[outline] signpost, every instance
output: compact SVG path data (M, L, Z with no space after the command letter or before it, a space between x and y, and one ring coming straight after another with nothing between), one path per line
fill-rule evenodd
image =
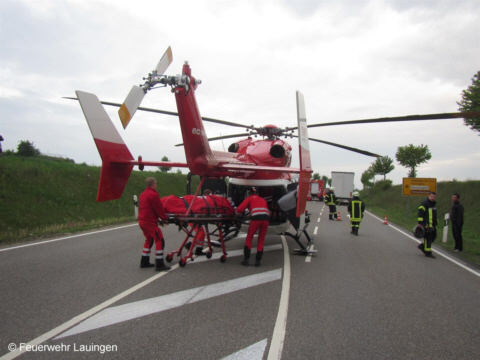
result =
M430 192L436 192L437 183L436 178L403 178L402 183L403 184L402 189L402 194L405 196L428 196ZM409 208L410 198L408 198L406 206L407 206L406 211L406 215L409 216Z
M403 178L402 184L403 194L405 196L427 196L431 192L436 192L437 183L436 178Z

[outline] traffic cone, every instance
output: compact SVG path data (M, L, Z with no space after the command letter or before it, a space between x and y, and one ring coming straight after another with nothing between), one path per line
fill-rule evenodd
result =
M386 214L385 216L383 224L385 225L388 225L387 216Z
M338 216L336 220L339 221L341 221L341 217L340 212L338 212Z

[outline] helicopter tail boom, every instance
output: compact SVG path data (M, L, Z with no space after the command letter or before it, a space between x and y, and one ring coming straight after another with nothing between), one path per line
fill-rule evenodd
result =
M96 95L80 91L76 91L77 96L102 160L102 165L99 185L97 195L97 201L105 201L117 199L121 196L134 166L132 162L134 159L120 135L111 121L108 115Z

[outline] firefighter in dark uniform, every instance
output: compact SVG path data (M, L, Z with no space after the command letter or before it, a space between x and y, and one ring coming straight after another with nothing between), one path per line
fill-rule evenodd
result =
M331 187L327 193L324 198L325 204L329 206L329 220L335 220L338 218L338 214L336 208L336 206L339 202L334 192L334 187Z
M432 244L435 240L437 235L436 227L438 223L437 217L436 200L436 192L430 192L427 198L420 205L418 209L418 224L424 227L425 231L423 242L418 245L418 248L424 253L426 257L435 258L435 257L432 253Z
M364 202L359 198L359 191L354 191L353 194L353 199L349 202L348 207L348 211L350 215L351 233L358 236L359 227L362 220L364 216L365 206Z

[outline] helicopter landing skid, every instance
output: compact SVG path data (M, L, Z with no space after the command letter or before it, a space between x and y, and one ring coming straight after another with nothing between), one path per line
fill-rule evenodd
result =
M311 249L313 245L313 238L310 237L306 230L307 225L306 225L303 230L299 231L298 230L296 235L294 235L288 232L285 232L285 235L289 236L295 240L300 247L300 249L294 249L293 251L301 255L306 255L310 254L317 253L317 250L313 250ZM303 245L300 241L300 238L302 234L304 234L308 241L307 246Z

